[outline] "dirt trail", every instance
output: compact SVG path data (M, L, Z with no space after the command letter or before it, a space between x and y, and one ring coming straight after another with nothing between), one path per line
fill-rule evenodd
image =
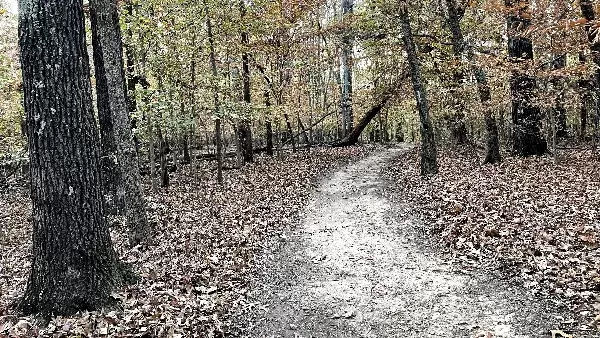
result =
M504 282L485 272L465 272L444 261L442 255L422 243L424 238L418 235L414 221L402 216L401 208L393 204L383 195L389 184L380 177L380 171L386 163L402 149L381 152L345 168L323 182L315 194L298 229L284 237L264 258L264 269L250 296L254 306L244 316L250 323L243 336L256 337L488 337L487 332L494 333L489 337L550 337L549 330L553 328L558 316L522 288Z

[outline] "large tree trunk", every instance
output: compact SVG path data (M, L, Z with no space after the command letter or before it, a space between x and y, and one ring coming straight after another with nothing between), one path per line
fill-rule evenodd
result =
M24 85L24 104L27 120L33 211L33 246L31 271L20 307L26 314L40 313L44 315L70 315L80 311L95 310L109 303L113 299L110 295L117 281L117 261L104 215L99 162L99 139L92 106L89 60L86 49L84 15L81 1L68 0L62 1L22 0L20 4L19 29L21 60ZM53 67L47 66L51 59Z
M341 68L341 101L342 123L342 129L345 137L353 130L354 126L353 101L353 43L352 30L350 27L346 27L343 34L340 60ZM342 0L342 14L344 18L353 13L354 4L354 0Z
M239 140L242 151L244 163L250 163L254 162L253 155L253 141L250 117L244 117L238 127ZM242 55L242 68L243 90L243 99L249 109L251 102L251 80L250 75L249 54L245 49ZM247 31L243 31L241 37L243 48L248 50L249 46L249 35ZM240 7L242 20L244 20L246 13L246 8L243 0L240 3Z
M124 209L120 213L125 219L126 225L130 232L130 244L137 245L147 238L149 227L146 212L146 204L142 192L138 156L133 138L131 127L131 120L129 116L126 93L126 85L124 77L122 41L116 0L91 0L92 30L96 32L95 37L95 47L99 49L94 58L98 75L98 70L104 71L104 76L100 76L106 83L98 91L98 111L111 114L104 120L111 120L112 134L107 136L114 140L115 149L112 155L116 161L118 174L117 197Z
M547 152L547 143L542 136L540 129L541 112L535 98L536 79L526 73L515 71L510 80L510 87L512 99L513 143L515 152L521 156L542 155ZM525 35L531 25L531 13L529 7L529 0L505 0L509 12L507 20L508 34L508 53L514 63L529 62L533 61L533 41Z
M499 138L497 124L490 107L491 96L491 92L485 71L480 67L473 63L474 54L471 48L466 45L460 24L461 19L463 12L456 6L456 0L446 0L448 11L448 22L452 35L452 41L454 53L457 57L462 57L466 49L468 59L472 65L470 70L475 76L478 86L479 97L484 110L484 116L486 128L486 157L484 163L494 164L501 161Z
M400 11L400 17L402 28L404 47L407 53L409 66L418 110L419 111L422 147L421 152L421 172L423 176L435 175L438 171L437 154L433 125L430 116L426 88L421 75L420 64L415 47L408 9L408 3L405 2Z

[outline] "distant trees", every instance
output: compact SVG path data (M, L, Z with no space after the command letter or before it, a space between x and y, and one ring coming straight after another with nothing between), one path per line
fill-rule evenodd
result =
M346 26L342 35L340 58L341 72L341 108L343 136L347 136L354 128L353 99L353 47L354 47L352 34L353 34L351 26ZM354 0L342 0L342 18L347 20L354 10Z
M473 59L474 55L472 46L469 46L465 41L460 22L464 15L465 9L459 8L455 0L446 0L448 15L447 22L452 35L452 43L455 56L462 59L465 54L470 64L470 68L477 82L479 98L484 110L484 116L487 135L486 136L486 155L484 163L494 164L501 161L499 136L497 124L490 107L491 93L485 70L473 63Z
M513 143L514 151L521 156L542 155L547 151L547 142L543 139L540 129L541 111L536 100L536 78L524 71L515 71L512 75L510 81L510 88L512 100ZM508 36L508 54L514 64L531 62L534 57L533 42L526 34L528 29L531 25L531 13L529 0L506 0L505 2L508 12L507 18Z
M20 307L26 314L39 313L47 316L73 314L78 311L95 310L111 301L110 294L116 282L116 257L104 215L102 188L99 168L100 158L98 132L92 108L90 73L85 38L84 14L81 1L68 0L60 1L27 0L20 2L19 38L23 80L24 104L26 113L31 177L31 193L33 204L33 250L31 271Z

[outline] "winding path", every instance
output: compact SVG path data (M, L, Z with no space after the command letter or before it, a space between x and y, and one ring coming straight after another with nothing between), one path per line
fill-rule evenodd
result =
M482 271L463 271L449 263L435 249L423 244L424 237L418 234L416 223L384 195L390 184L381 178L380 173L385 164L402 149L381 152L339 171L323 182L313 197L299 228L280 241L281 245L264 255L264 268L250 296L255 305L246 318L250 323L244 334L248 337L518 337L550 337L549 333L557 319L542 301L538 301L525 290Z

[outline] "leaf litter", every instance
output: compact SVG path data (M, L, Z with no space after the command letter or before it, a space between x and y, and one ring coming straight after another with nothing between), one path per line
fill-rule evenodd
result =
M113 242L122 260L131 264L137 274L141 277L139 283L116 290L113 296L121 301L121 309L81 313L76 316L54 318L44 327L32 317L18 317L11 305L23 294L30 265L31 229L30 225L31 205L26 191L13 189L0 193L0 221L0 319L0 337L58 337L69 336L92 337L102 336L121 337L226 337L230 314L238 307L246 306L249 275L255 261L254 256L263 250L268 238L283 238L285 229L293 225L319 179L339 166L367 155L370 150L361 146L344 149L316 148L311 151L285 155L283 160L260 157L256 164L225 172L225 184L220 188L214 179L214 164L206 161L185 167L173 178L169 189L153 193L146 186L149 217L156 230L151 246L128 248L123 228L117 226L112 229Z
M482 165L476 151L448 149L440 152L440 173L435 177L422 179L419 172L419 154L417 150L404 153L385 169L385 175L395 181L394 194L416 212L423 221L424 230L449 248L450 252L459 263L471 269L484 268L504 271L509 277L518 277L534 294L550 298L556 306L573 314L577 320L564 318L563 326L596 337L600 336L600 236L600 167L593 153L586 151L571 152L556 163L552 157L515 158L507 157L500 165Z

